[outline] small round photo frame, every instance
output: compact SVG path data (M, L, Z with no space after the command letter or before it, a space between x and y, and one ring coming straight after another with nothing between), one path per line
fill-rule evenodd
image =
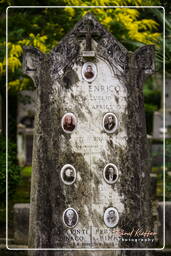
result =
M95 64L91 62L87 62L83 64L82 71L82 76L85 81L90 82L94 81L97 75L97 68Z
M62 182L67 185L72 185L76 180L76 175L77 177L76 171L74 167L75 166L69 165L71 164L67 164L63 166L61 170L60 175Z
M117 179L118 181L119 172L117 167L115 167L117 166L111 163L110 163L106 165L103 170L103 177L106 182L107 183L111 185L115 183L116 183ZM113 169L113 174L112 172Z
M106 133L114 133L118 128L118 120L115 114L111 112L109 112L105 114L103 118L103 129L104 129Z
M119 221L119 215L118 210L114 207L110 207L106 209L104 213L104 222L107 227L112 228L116 227Z
M63 212L63 216L62 218L64 225L68 228L73 228L77 225L78 221L78 217L79 219L77 211L73 208L68 208Z
M76 117L73 113L69 112L65 114L64 115L61 120L61 126L64 132L67 133L71 133L75 130L77 125L77 121Z

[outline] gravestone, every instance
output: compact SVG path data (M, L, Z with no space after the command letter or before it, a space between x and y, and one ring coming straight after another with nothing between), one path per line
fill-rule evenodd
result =
M33 134L34 124L35 104L36 90L31 91L25 90L20 93L19 98L20 96L20 100L18 104L17 117L17 155L18 161L20 166L31 165L32 163L32 154Z
M133 53L130 52L108 32L104 28L91 14L87 14L75 26L72 31L65 36L58 46L53 49L49 54L44 54L32 47L24 47L24 73L32 78L37 88L37 101L33 149L33 166L31 196L29 243L29 248L84 249L106 249L155 247L154 239L150 197L150 187L148 154L143 95L143 83L146 77L154 72L154 47L150 45L141 47ZM74 251L59 252L59 255L119 255L110 251L86 252ZM58 255L55 251L33 251L32 255ZM147 236L142 232L151 232Z
M14 240L16 244L20 244L25 245L23 244L28 244L28 237L29 219L29 212L30 204L23 204L19 203L21 204L15 204L14 207L14 231L15 229L14 236Z

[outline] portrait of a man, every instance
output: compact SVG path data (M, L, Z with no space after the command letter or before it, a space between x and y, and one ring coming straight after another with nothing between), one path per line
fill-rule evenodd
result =
M111 207L107 209L106 210L104 214L104 219L105 225L108 227L112 227L110 228L117 226L119 219L119 214L116 208Z
M61 178L63 182L67 185L71 185L75 182L76 178L76 172L75 168L71 165L70 164L66 164L66 166L65 164L61 170Z
M95 64L90 62L88 62L84 64L82 70L82 74L84 79L89 82L92 82L95 78L97 74L97 70Z
M112 113L107 113L104 117L103 122L103 126L104 128L107 133L111 133L115 131L117 128L117 120L116 116Z
M107 164L109 165L105 166L103 173L104 178L107 183L111 184L115 183L118 177L118 171L117 167L113 164Z
M84 74L84 76L88 79L89 79L93 78L94 74L93 69L91 65L88 65Z
M64 211L63 216L63 221L65 225L66 226L70 228L71 228L75 227L78 221L78 215L75 209L71 208L68 208Z
M76 126L76 116L75 118L74 114L70 113L68 113L64 115L62 119L62 126L63 130L67 133L71 133L75 128Z

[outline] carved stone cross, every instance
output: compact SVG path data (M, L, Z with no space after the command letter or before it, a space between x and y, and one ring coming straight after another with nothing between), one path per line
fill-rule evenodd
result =
M91 40L93 35L94 36L99 36L99 33L98 32L94 30L94 26L91 20L86 20L84 23L84 29L80 31L79 32L79 36L85 36L86 40L86 49L84 50L89 51L93 50L92 49Z

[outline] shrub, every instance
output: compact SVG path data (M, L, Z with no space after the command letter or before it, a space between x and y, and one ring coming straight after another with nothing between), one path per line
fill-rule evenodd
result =
M19 184L20 180L20 168L21 167L17 166L16 152L16 145L13 143L9 141L8 146L8 197L9 201L13 196L17 186ZM1 206L5 204L6 184L6 144L5 139L1 134L0 136L0 180L0 197L2 198L1 202Z

